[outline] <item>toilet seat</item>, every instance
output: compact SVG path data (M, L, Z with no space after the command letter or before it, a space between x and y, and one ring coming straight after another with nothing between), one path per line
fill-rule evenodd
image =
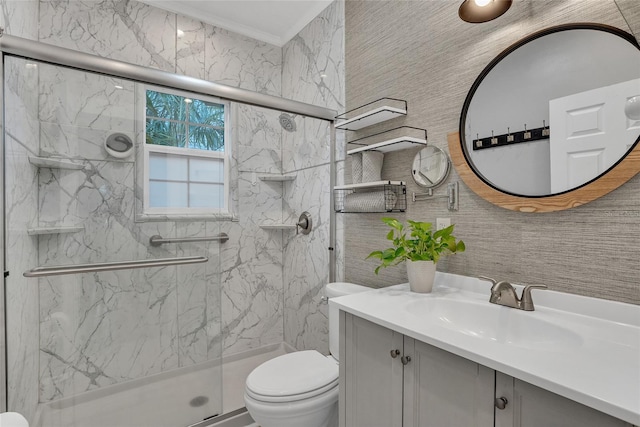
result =
M328 358L314 350L291 353L271 359L258 367L248 376L246 383L246 394L257 401L278 403L279 402L292 402L307 399L327 393L338 386L338 366L334 359Z

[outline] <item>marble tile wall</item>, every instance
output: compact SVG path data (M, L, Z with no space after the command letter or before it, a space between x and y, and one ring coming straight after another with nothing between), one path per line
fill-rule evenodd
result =
M465 96L479 73L501 51L525 35L550 26L573 22L599 22L628 30L637 23L630 18L638 15L640 3L631 1L550 1L528 0L513 3L512 9L494 21L479 25L466 24L456 15L459 2L449 1L438 2L346 1L347 107L352 108L384 95L408 99L409 115L388 124L428 128L430 143L447 150L447 133L456 131ZM526 283L544 283L554 290L640 304L637 259L640 252L639 175L611 193L586 205L561 212L544 214L517 213L497 207L481 199L460 182L460 211L448 212L443 201L432 200L413 203L409 200L407 213L397 218L433 221L438 217L449 217L456 226L456 235L467 242L466 253L444 259L438 269L470 276L483 275ZM371 286L382 286L407 281L403 266L387 269L377 276L373 273L376 263L364 259L372 250L387 247L385 241L386 228L378 215L346 214L347 280L360 281ZM385 156L383 177L408 181L408 192L421 190L412 182L408 166L416 153L414 149ZM461 181L453 170L446 182ZM621 238L625 243L624 250L618 249ZM441 186L434 194L445 194ZM617 6L625 12L626 21Z
M16 170L33 174L29 179L20 175L21 188L29 197L22 200L7 198L15 212L41 210L38 218L18 213L11 219L16 238L10 241L13 246L30 244L32 256L19 258L24 265L14 264L17 272L39 265L102 261L108 258L131 259L208 254L213 261L200 265L44 279L26 295L10 296L27 308L10 316L34 332L19 330L12 339L14 371L11 409L23 412L31 419L38 400L47 401L227 355L285 340L284 318L288 299L290 341L300 348L327 350L326 314L319 305L320 288L328 279L329 127L322 121L299 118L299 138L288 138L285 151L277 112L233 104L232 204L235 221L168 221L137 223L134 219L141 203L135 156L125 161L110 160L100 145L116 129L140 140L140 127L136 122L136 86L126 81L39 65L32 87L39 87L40 96L21 95L30 112L16 110L16 131L31 133L11 141ZM133 1L47 1L35 2L2 2L3 18L32 14L32 34L16 34L48 43L273 95L280 95L341 110L344 103L343 2L335 2L283 49ZM265 231L258 226L263 222L282 223L305 209L312 210L317 228L304 245L287 231ZM225 231L231 238L225 245L184 244L173 247L150 248L146 242L154 233L169 237L210 235ZM37 169L26 164L26 152L44 156L72 158L86 167L79 171ZM44 226L83 225L84 233L32 237L25 234L26 223ZM255 173L276 174L294 172L300 176L295 185L258 181ZM33 128L23 126L26 117L33 117ZM297 254L313 262L298 263ZM36 143L24 148L23 138ZM285 54L288 69L282 69Z
M37 176L29 164L27 156L37 154L38 129L37 116L37 94L31 89L37 85L37 70L31 67L27 68L25 60L7 59L5 63L5 83L2 90L6 105L11 107L4 114L6 168L5 172L7 189L6 198L8 208L5 212L7 223L12 222L5 230L6 252L22 254L19 259L7 259L5 269L15 274L5 280L6 340L12 343L21 342L20 346L7 346L6 353L8 378L0 377L0 381L8 386L8 408L17 408L29 418L35 413L38 401L38 290L19 273L30 268L37 262L37 247L33 237L27 235L26 229L35 223ZM0 27L4 28L6 34L36 40L38 35L38 0L5 0L0 3ZM0 344L0 351L5 352L4 348Z
M237 182L237 206L234 214L238 221L221 223L222 230L231 237L221 248L222 316L222 332L220 337L225 354L233 354L265 345L283 341L283 330L282 231L264 230L260 228L261 223L277 224L282 222L282 183L265 182L258 179L259 175L281 174L280 136L281 130L278 120L278 112L256 107L235 105L236 119L233 131L234 150L233 155L238 173Z
M134 161L110 161L101 142L116 129L134 138L141 136L135 117L135 86L130 82L39 64L32 87L39 87L40 94L20 101L31 104L35 127L30 137L32 154L77 159L86 167L80 171L36 169L27 165L25 154L17 154L13 167L34 173L31 190L23 193L33 196L31 214L40 206L40 218L19 214L11 218L14 229L24 237L12 246L29 242L36 251L32 259L21 257L21 272L39 263L44 265L175 256L208 253L212 261L204 265L110 273L41 280L40 287L20 287L36 292L32 295L11 295L11 299L29 302L31 310L9 315L12 320L41 333L18 333L12 339L14 371L11 408L32 416L37 403L220 357L224 344L230 353L282 341L282 238L266 234L257 225L264 215L282 222L282 193L254 190L251 172L240 180L236 169L232 199L241 222L168 222L134 223L134 212L139 206ZM281 49L135 2L110 1L104 2L44 1L39 7L40 41L149 66L279 95ZM275 113L238 106L237 125L231 134L237 141L233 157L247 171L281 172L279 125ZM148 249L147 240L155 234L172 237L184 234L198 236L227 231L238 244L226 248L225 317L221 314L220 267L217 244L183 245ZM86 231L77 234L27 237L25 221L43 226L82 225ZM28 114L16 109L16 122L23 122ZM265 209L255 209L255 195L261 199ZM16 132L27 132L31 127L15 125ZM17 211L23 201L9 199ZM27 336L36 340L28 346Z
M5 147L6 207L6 269L11 274L5 279L6 316L8 408L16 408L30 417L34 415L38 401L38 318L38 285L34 281L23 277L21 273L37 265L38 259L36 238L27 234L27 229L37 224L37 170L29 164L28 156L38 155L38 106L37 93L31 89L37 85L37 69L26 65L30 63L23 59L7 58L5 62L5 83L3 88L6 105L12 106L5 113Z
M312 349L328 353L328 335L327 306L321 302L322 288L329 280L329 232L331 191L329 186L330 170L330 128L326 122L309 118L295 117L297 132L283 132L282 139L283 172L296 174L296 180L287 185L285 193L285 220L293 223L304 210L310 212L314 223L313 232L308 235L289 235L285 237L284 256L284 340L299 350ZM330 5L283 47L282 91L284 97L327 107L340 112L344 110L344 1L336 1ZM344 154L343 138L337 141L339 160ZM343 265L341 261L342 246L339 240L336 244L339 267Z

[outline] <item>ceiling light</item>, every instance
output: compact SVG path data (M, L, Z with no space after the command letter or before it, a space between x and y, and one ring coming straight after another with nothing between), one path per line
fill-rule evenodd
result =
M183 30L177 29L177 37L180 38L184 37L185 34Z
M627 99L625 107L625 115L631 120L640 120L640 94Z
M123 86L119 85L115 85L114 88L120 90L124 89Z
M466 0L460 5L458 13L460 18L466 22L475 23L483 23L494 19L505 13L510 7L512 3L512 0Z
M184 100L185 103L189 104L193 102L192 99L186 98Z

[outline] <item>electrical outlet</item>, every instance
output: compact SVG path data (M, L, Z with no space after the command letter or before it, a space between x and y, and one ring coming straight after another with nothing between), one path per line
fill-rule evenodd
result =
M437 218L436 221L436 229L439 230L449 227L451 224L451 219L449 218Z

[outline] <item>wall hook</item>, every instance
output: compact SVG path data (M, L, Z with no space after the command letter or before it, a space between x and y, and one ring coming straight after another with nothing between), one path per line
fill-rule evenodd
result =
M548 126L546 126L546 120L543 120L543 123L542 136L549 136L550 134L550 130Z
M508 126L507 142L514 142L514 134L513 136L510 132L510 128Z
M527 130L527 126L525 123L524 128L524 132L523 137L526 141L526 139L531 139L532 135L530 131Z

